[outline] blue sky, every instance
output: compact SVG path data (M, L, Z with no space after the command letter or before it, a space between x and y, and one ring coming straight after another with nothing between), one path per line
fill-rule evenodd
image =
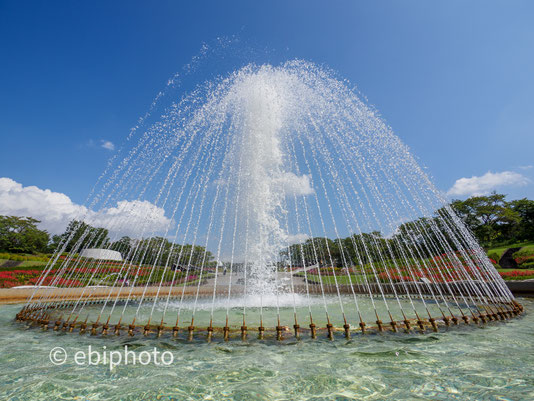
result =
M3 151L0 160L0 177L7 177L21 184L66 194L75 203L82 204L112 154L170 77L193 58L205 43L213 43L219 37L239 37L253 47L273 50L275 60L300 58L328 66L355 85L412 151L433 177L438 188L446 192L461 178L485 177L461 183L453 193L462 198L474 190L486 191L493 186L513 198L524 197L534 198L534 73L534 3L530 1L382 1L378 2L344 1L323 2L315 1L135 2L88 2L0 1L0 129Z

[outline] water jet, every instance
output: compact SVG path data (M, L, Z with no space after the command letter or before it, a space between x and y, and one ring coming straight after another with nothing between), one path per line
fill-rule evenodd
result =
M47 329L108 337L122 335L218 340L319 337L348 339L357 334L434 332L458 325L480 325L517 316L523 311L475 239L450 207L406 147L369 105L331 71L297 59L278 66L248 65L223 78L212 80L172 103L111 166L98 183L81 221L106 227L112 239L104 242L102 232L81 224L64 237L16 320ZM115 254L114 260L90 257L97 246Z

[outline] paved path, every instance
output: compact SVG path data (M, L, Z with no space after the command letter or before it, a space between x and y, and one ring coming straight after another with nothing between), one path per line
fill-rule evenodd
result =
M104 287L100 287L92 289L74 288L69 289L45 288L37 289L36 298L44 298L50 301L57 301L78 300L83 294L84 298L89 295L94 299L105 299L109 294L113 297L119 293L120 288ZM241 280L243 276L239 273L220 275L217 280L216 294L226 294L231 280L232 284L232 295L244 291L244 286ZM0 289L0 304L11 304L24 303L33 292L34 288L10 288L8 289ZM514 295L524 297L534 297L534 280L524 280L522 281L511 281L505 282ZM132 289L132 298L138 298L145 292L145 298L155 297L158 292L158 286L152 286L147 288L143 287L125 287L120 294L121 298L126 295ZM159 288L159 298L166 298L170 292L171 297L181 297L183 286L172 287L164 287ZM215 279L210 277L205 284L200 286L199 295L203 297L211 296L215 283ZM303 277L293 277L293 284L296 292L306 292L306 285ZM285 272L279 272L278 279L290 286L290 274ZM185 296L195 296L197 289L197 285L185 287ZM319 293L321 287L317 285L309 285L310 293ZM347 285L340 285L339 288L342 293L349 293L353 290ZM381 285L388 294L391 290L389 285ZM324 287L325 292L333 292L331 286Z
M231 281L232 289L232 294L234 291L239 292L244 291L244 276L242 272L235 272L231 274L228 271L226 275L222 274L222 273L218 275L216 284L218 288L223 288L227 289ZM287 272L277 272L277 279L279 283L287 285L289 288L291 285L291 273ZM293 276L293 286L301 285L305 286L305 281L303 277L299 277ZM213 287L215 284L215 277L211 277L202 287ZM304 271L304 269L296 271L294 271L293 274L297 272ZM310 270L307 267L306 270Z

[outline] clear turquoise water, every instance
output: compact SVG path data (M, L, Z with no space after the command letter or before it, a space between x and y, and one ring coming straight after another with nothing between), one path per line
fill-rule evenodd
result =
M477 400L534 400L534 314L528 312L534 309L534 302L522 299L527 312L520 318L504 323L495 323L481 327L461 327L435 334L414 334L358 336L347 342L341 339L331 342L324 339L262 343L254 340L246 344L239 341L207 343L201 340L193 343L168 339L159 341L142 338L105 339L61 333L27 330L12 320L21 306L0 306L0 398L12 400L167 400L340 400L357 399L380 400L388 399ZM139 353L144 350L170 351L175 359L170 366L140 365L120 365L110 370L108 364L78 366L71 357L64 365L56 366L50 362L49 353L53 347L62 346L70 357L78 351L86 351L89 345L96 351L123 351L125 344Z

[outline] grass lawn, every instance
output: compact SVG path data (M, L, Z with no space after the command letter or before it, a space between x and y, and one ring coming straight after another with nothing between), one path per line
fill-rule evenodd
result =
M496 253L501 257L502 255L507 249L512 248L517 248L521 247L521 248L530 250L534 251L534 243L530 242L522 242L524 243L519 243L488 249L487 254Z
M29 267L44 267L46 266L46 262L42 261L33 261L29 260L31 261L22 261L18 266L9 268L3 268L5 269L12 270L24 268ZM0 266L10 260L4 259L0 259Z
M336 276L338 284L342 285L346 285L350 284L349 278L345 274ZM365 283L363 275L356 275L352 274L351 279L353 284L361 284ZM519 280L534 279L534 273L533 275L513 277L503 277L505 281L510 280ZM333 276L327 276L323 275L322 280L323 284L328 285L334 285L335 281ZM533 270L527 269L506 269L498 268L497 270L498 272L507 273L514 271L518 271ZM319 283L320 281L319 275L308 274L308 279L315 282ZM376 281L373 275L368 275L368 282L373 283ZM299 273L297 276L304 277L304 273Z
M360 275L351 274L350 280L346 274L341 274L336 276L337 280L337 283L342 285L345 284L350 284L351 279L353 284L359 284L364 283L364 279L363 275L359 274ZM334 276L321 275L323 284L335 284L335 280ZM309 280L319 283L320 281L319 275L307 274L308 281ZM297 276L304 277L304 273L299 273ZM368 274L368 280L371 280L370 276Z

